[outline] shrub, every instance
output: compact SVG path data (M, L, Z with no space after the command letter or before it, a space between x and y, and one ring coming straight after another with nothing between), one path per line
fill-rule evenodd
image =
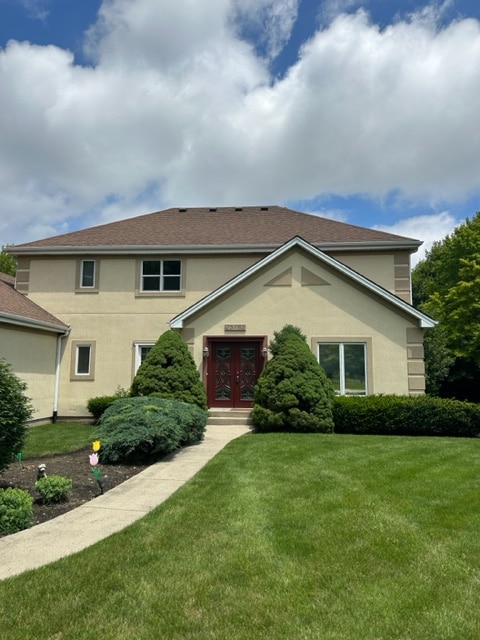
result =
M388 396L346 397L336 397L333 410L336 433L362 434L397 435L446 436L461 437L478 437L480 433L480 405L456 400L426 396Z
M280 340L278 352L268 363L259 378L254 393L254 403L252 411L252 418L255 429L262 431L333 432L332 406L334 398L334 392L330 381L309 348L305 340L292 330Z
M57 475L52 475L40 479L35 483L35 487L45 504L58 503L68 501L72 487L72 480L66 477Z
M302 333L301 329L291 324L287 324L279 331L274 331L274 337L269 346L272 356L275 356L279 354L289 337L293 335L298 337L306 342L307 338L305 334Z
M4 360L0 360L0 471L8 466L16 454L22 450L26 434L26 424L32 415L32 408L29 399L25 396L26 384L13 374L9 365Z
M194 361L179 333L173 330L168 330L160 336L157 342L152 348L138 370L132 384L131 391L131 396L146 396L154 394L164 398L175 399L184 402L197 405L203 409L207 409L207 400L205 388L201 380Z
M203 438L207 419L207 412L198 406L154 396L119 399L106 410L94 434L94 438L100 440L102 444L100 453L101 461L109 463L146 461L153 460L176 449L180 446Z
M18 488L8 488L0 490L0 534L8 535L27 528L31 526L33 519L33 499L29 492Z
M107 408L117 400L124 397L128 397L129 393L123 389L119 387L114 395L97 396L89 399L87 405L88 410L92 415L94 419L94 424L98 423L101 417Z

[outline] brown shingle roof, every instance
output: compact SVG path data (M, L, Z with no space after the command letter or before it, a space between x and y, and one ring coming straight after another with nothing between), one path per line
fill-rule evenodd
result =
M413 248L419 245L418 241L393 234L336 221L311 214L303 213L277 206L257 207L175 208L165 210L19 245L10 248L10 252L15 254L15 249L36 250L63 247L67 248L108 247L172 247L179 246L186 247L213 246L217 248L232 246L279 246L298 235L316 246L359 244L400 244Z
M9 275L0 272L0 320L7 318L11 321L15 319L42 325L45 328L49 328L55 331L57 326L59 332L65 331L68 327L61 321L15 289L15 278Z

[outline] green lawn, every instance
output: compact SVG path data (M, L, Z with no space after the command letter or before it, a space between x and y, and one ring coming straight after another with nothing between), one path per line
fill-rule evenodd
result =
M37 426L28 429L25 444L23 448L22 455L24 459L57 453L73 451L80 449L92 442L93 425L72 423L57 423Z
M169 500L136 524L87 550L52 565L0 583L0 618L3 637L10 639L100 640L212 640L305 640L478 640L480 636L480 441L470 439L268 434L247 436L233 442Z

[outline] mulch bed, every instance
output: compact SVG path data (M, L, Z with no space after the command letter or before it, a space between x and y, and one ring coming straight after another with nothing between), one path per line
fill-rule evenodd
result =
M84 503L93 499L101 493L98 484L92 473L89 461L89 455L92 451L90 446L79 451L25 460L20 464L16 462L0 473L0 489L12 487L28 490L34 499L33 509L34 513L33 525L39 524L56 517L77 507ZM37 477L37 468L39 464L46 464L46 475L58 475L67 477L72 480L72 488L70 499L66 502L55 504L44 505L34 487ZM104 488L104 493L145 469L149 465L128 465L116 464L114 465L100 465L100 469L107 479Z

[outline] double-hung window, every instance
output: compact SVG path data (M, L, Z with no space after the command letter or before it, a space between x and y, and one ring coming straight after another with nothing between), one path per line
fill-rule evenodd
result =
M165 260L142 260L141 265L141 275L140 292L180 292L182 287L181 260L163 259Z
M320 364L323 368L331 381L337 395L367 395L367 354L366 343L356 342L320 342L318 345L318 359Z

